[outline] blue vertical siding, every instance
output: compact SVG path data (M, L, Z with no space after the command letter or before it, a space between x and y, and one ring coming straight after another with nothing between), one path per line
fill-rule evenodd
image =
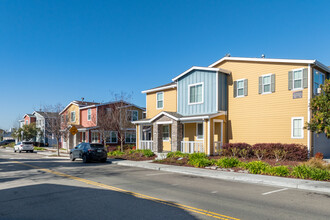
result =
M210 114L218 112L218 107L216 104L216 87L217 75L215 72L211 71L198 70L194 70L184 76L178 80L178 85L177 89L178 93L178 113L184 115L184 116L191 115ZM199 82L204 82L203 91L203 104L195 104L189 105L188 88L189 84L201 83Z

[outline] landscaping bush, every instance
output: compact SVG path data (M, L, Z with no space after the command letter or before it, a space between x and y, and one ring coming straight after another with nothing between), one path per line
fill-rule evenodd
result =
M175 152L170 152L167 154L167 158L177 158L184 157L188 157L189 154L185 153L180 152L182 151L177 151Z
M108 156L121 156L125 154L125 153L119 150L114 150L116 151L112 151L108 152Z
M220 167L225 168L230 168L238 166L238 165L240 162L237 158L231 157L222 157L222 158L216 161L215 164Z
M304 163L303 164L310 167L314 168L325 169L329 171L330 171L330 164L328 164L324 161L321 159L319 159L315 157L313 158L312 158L306 162Z
M301 165L294 167L292 172L291 173L292 176L299 178L305 179L322 180L330 180L330 171L322 169L316 168L311 167L304 164L302 165Z
M250 145L246 143L227 143L223 145L222 155L225 156L234 156L248 158L253 156L253 153L251 149L251 145ZM244 150L243 152L241 151ZM243 157L242 155L243 153Z
M193 153L188 155L189 160L193 160L198 159L207 158L206 154L204 153Z
M317 152L314 157L318 159L321 159L322 160L324 156L323 153Z
M269 175L276 176L288 176L290 173L290 171L288 167L286 166L275 166L273 167L269 166L268 168L267 166L264 173Z
M143 156L147 157L151 157L155 155L154 152L153 153L150 149L147 149L143 150L138 150L136 151L141 151L143 155Z
M9 147L14 148L15 144L13 141L12 143L10 143L6 145L3 146L5 147Z
M279 159L284 160L284 159L292 161L306 161L308 157L308 153L307 149L304 145L296 144L291 144L271 143L259 143L252 146L252 149L256 157L264 159Z
M212 161L207 158L194 158L196 159L189 160L188 164L189 164L195 167L204 167L212 165Z
M246 164L245 163L245 167L250 173L255 174L260 174L265 173L266 169L270 166L269 164L261 161L253 161L251 162L250 162Z

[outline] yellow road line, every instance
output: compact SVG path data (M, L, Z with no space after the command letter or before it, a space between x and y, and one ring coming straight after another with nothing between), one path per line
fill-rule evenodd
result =
M51 170L21 162L17 161L12 161L15 163L30 167L46 172L50 173L70 179L82 182L91 185L106 189L131 195L136 197L141 198L170 206L178 208L196 213L207 216L219 219L226 220L240 220L240 219L224 215L206 210L193 207L181 204L168 201L157 198L142 194L126 190L112 186L85 179L56 171Z

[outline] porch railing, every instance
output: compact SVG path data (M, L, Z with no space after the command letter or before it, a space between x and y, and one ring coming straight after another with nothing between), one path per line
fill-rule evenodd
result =
M204 146L203 141L181 141L181 152L186 153L202 152L206 152L204 150Z
M151 140L141 140L140 142L139 149L143 149L144 150L146 149L153 150L153 141Z
M216 155L221 155L222 151L222 149L223 143L220 141L216 141L218 142L214 142L214 149L213 154Z

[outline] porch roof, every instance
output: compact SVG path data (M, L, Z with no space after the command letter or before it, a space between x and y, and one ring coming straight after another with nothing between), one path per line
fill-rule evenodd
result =
M134 124L142 124L151 123L157 120L159 117L164 115L174 120L178 121L182 121L182 122L186 121L190 121L201 120L210 119L221 115L225 115L226 113L226 111L221 111L217 113L211 114L196 115L188 116L184 116L176 112L172 112L165 111L161 112L152 118L148 119L144 119L132 122Z

